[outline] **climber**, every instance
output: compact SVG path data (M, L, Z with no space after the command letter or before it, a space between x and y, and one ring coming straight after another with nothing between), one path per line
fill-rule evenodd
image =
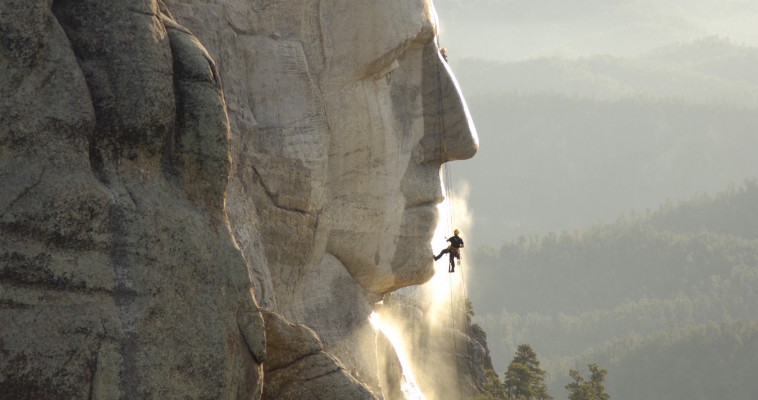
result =
M462 239L458 236L460 230L456 229L454 231L454 235L446 240L450 242L450 246L443 250L436 256L434 256L434 260L436 261L440 258L446 253L449 253L449 271L450 273L454 272L455 266L455 257L460 261L460 249L464 247L464 243Z
M446 49L447 48L442 47L441 49L440 47L440 53L442 56L445 62L449 61L448 60Z

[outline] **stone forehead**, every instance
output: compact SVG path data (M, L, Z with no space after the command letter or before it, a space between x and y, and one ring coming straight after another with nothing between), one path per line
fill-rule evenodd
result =
M382 69L384 60L391 62L394 54L399 54L411 45L430 42L436 33L436 14L430 0L214 0L191 0L178 3L192 3L191 7L220 7L237 35L269 37L278 40L299 42L304 48L310 64L310 73L321 76L351 80L363 78Z
M331 73L343 76L365 77L385 67L384 62L390 62L407 48L415 44L422 44L432 40L436 32L436 15L429 0L393 0L380 2L373 0L333 0L323 7L321 14L322 24L325 31L324 44Z

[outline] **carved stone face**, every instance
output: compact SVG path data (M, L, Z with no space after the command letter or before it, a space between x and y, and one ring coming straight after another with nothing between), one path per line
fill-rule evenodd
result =
M451 160L471 158L479 147L476 134L447 65L440 55L435 40L435 13L428 1L335 1L329 13L342 16L333 20L326 31L331 40L329 66L322 81L322 89L330 135L326 211L330 221L327 250L342 262L352 276L366 289L381 293L428 280L433 273L430 242L437 222L436 205L443 199L439 172L441 163Z
M321 265L326 258L340 261L331 271L344 268L364 289L379 293L426 281L432 274L430 239L437 219L435 207L442 199L438 167L445 161L472 157L478 142L452 77L435 44L435 15L429 0L318 0L267 1L220 0L177 4L172 12L211 49L235 46L236 52L213 54L219 64L232 127L233 173L226 204L235 237L250 265L258 302L286 313L298 304L291 294L300 291L317 292L316 287L331 291L331 277ZM303 278L315 269L322 270L316 277ZM213 29L226 14L228 21Z

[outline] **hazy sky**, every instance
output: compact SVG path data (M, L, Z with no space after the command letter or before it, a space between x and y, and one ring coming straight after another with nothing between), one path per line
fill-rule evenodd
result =
M758 46L758 1L751 0L498 0L435 0L441 22L441 43L456 58L473 57L511 61L542 56L563 56L574 57L600 53L627 56L637 55L658 47L715 35L728 38L737 44Z
M754 155L738 153L740 149L755 149L758 143L753 112L740 113L739 107L757 108L758 80L754 72L755 50L743 46L758 46L758 0L434 0L441 22L440 44L445 47L473 114L482 145L476 158L451 165L454 178L471 184L469 203L475 220L468 236L474 243L497 246L518 236L587 226L590 222L612 220L622 211L655 209L668 199L685 200L697 193L722 191L728 184L755 175ZM512 104L484 95L545 93L545 98L528 100L533 107L514 116L510 113L527 103L523 98ZM635 109L612 102L637 97L644 105ZM487 178L492 171L500 171L498 185L493 186ZM652 146L644 140L651 137L672 138ZM615 191L604 180L628 182ZM611 160L600 166L591 162L607 155ZM627 166L617 165L623 152L630 160ZM641 149L637 155L620 151L627 148ZM587 138L594 132L600 136L596 143ZM702 110L689 109L688 104L699 104ZM560 100L576 95L584 100ZM703 167L709 163L719 164L718 168ZM548 56L560 56L565 58L537 59ZM718 104L738 107L734 111ZM574 188L584 183L583 191ZM607 138L625 142L621 145Z

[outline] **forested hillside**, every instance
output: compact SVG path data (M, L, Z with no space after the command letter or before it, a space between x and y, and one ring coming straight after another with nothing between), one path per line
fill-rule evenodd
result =
M720 324L712 323L659 332L644 340L637 336L632 336L608 344L599 350L579 358L593 360L611 371L607 378L606 387L614 400L634 400L645 399L668 400L710 400L714 399L747 400L755 399L758 392L758 381L755 370L758 357L758 322L732 321Z
M588 229L521 238L503 245L498 250L481 248L474 252L469 294L477 310L477 321L485 328L496 368L502 373L510 355L519 344L528 343L539 353L550 376L549 384L556 396L568 380L567 370L593 361L608 370L608 388L614 399L631 400L643 398L705 400L711 391L698 391L703 395L693 396L687 388L677 391L670 387L668 397L634 394L635 383L645 382L646 389L665 386L655 368L678 368L673 379L691 377L703 385L728 385L733 396L719 398L746 399L738 393L751 393L746 386L755 384L742 373L745 364L758 358L757 328L758 314L758 228L755 207L758 202L758 182L751 180L713 196L701 195L680 204L667 203L657 210L621 216L615 223L598 225ZM733 374L709 374L714 365L735 370ZM715 353L713 345L724 351Z
M550 57L537 58L516 62L506 62L467 58L461 59L452 57L452 64L467 96L513 92L551 94L610 101L628 97L638 97L648 99L673 99L690 104L725 103L729 104L758 105L758 77L753 68L758 62L758 48L734 44L724 38L710 37L685 44L666 46L635 57L617 57L606 55L597 55L573 59Z
M593 222L613 220L622 210L655 208L667 199L683 200L697 193L716 192L729 183L752 177L758 169L758 158L754 154L758 139L758 79L749 65L758 65L758 48L734 45L717 37L691 43L666 47L636 58L594 57L576 60L542 59L511 63L476 60L453 61L481 139L480 152L461 169L454 168L454 188L469 183L471 192L469 200L474 219L473 231L467 233L472 243L495 246L519 236L590 226Z

